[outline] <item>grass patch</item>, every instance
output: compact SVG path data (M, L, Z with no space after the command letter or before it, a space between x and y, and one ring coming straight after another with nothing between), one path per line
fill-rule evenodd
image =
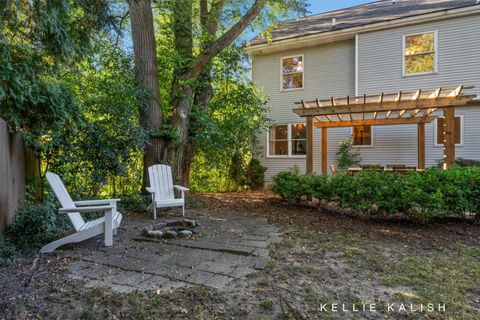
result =
M262 309L267 310L272 310L273 308L273 301L271 299L267 299L263 301L260 305Z
M313 259L318 263L325 257L342 260L360 273L354 277L365 277L369 285L385 286L391 289L389 301L376 301L379 310L386 310L386 303L427 304L432 303L436 306L435 312L427 313L412 312L402 313L402 317L410 318L449 319L478 319L480 307L480 247L465 245L447 248L426 249L420 242L418 244L362 234L348 234L336 232L326 232L310 230L302 225L289 240L286 247L279 251L275 258L289 255L291 259L301 261L301 265L296 267L292 266L286 268L293 274L301 274L315 280L315 270L311 270ZM331 300L346 302L355 302L354 294L351 298L344 292L333 292L327 296L318 296L313 290L306 290L306 299L314 305ZM437 306L445 302L446 312L439 312ZM336 315L325 313L321 316L331 317Z
M446 303L446 311L445 315L449 317L467 319L478 319L479 312L480 280L480 248L461 246L456 253L444 252L439 252L427 257L423 256L409 256L399 263L390 265L390 275L382 279L384 284L391 285L397 285L410 286L416 290L415 295L408 294L409 298L418 303ZM477 306L472 305L473 301L477 301Z

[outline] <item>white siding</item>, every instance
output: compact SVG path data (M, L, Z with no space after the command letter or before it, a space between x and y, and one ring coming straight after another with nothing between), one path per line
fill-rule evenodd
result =
M422 24L363 34L359 34L359 44L358 87L359 93L364 94L403 90L414 90L420 88L453 87L460 84L475 85L475 89L468 92L480 94L480 33L478 27L480 23L480 16L473 16ZM362 149L361 153L364 163L374 164L403 163L410 165L417 165L417 144L416 125L392 126L374 127L374 147ZM438 74L402 77L402 35L426 32L435 30L438 32ZM464 114L464 145L456 147L456 156L466 158L480 160L480 130L477 129L480 124L480 108L474 107L456 109L456 114ZM426 162L427 166L435 165L442 157L443 151L441 147L434 147L434 123L426 125Z
M473 16L361 34L358 35L358 94L364 94L423 88L449 87L461 84L477 86L472 92L480 95L480 33L478 29L480 22L480 16ZM265 55L255 56L252 62L252 75L259 88L263 88L270 99L271 110L269 116L273 123L280 124L302 122L306 121L292 112L295 101L319 98L340 97L355 94L355 40L350 40L316 47ZM378 126L373 128L374 138L374 146L358 148L361 154L363 164L403 164L417 166L417 125L397 125L395 126ZM438 74L406 77L402 77L402 35L407 34L419 33L434 30L438 32ZM456 114L464 115L464 144L456 148L456 157L480 160L480 107L457 108ZM304 89L296 91L280 92L280 60L282 56L289 56L302 53L304 57L305 76ZM261 144L260 160L267 167L266 178L267 182L278 172L297 166L304 173L306 158L266 158L266 132L259 137ZM426 124L426 166L436 165L442 157L443 148L434 146L434 123ZM328 130L328 165L336 163L336 155L339 140L351 135L351 128L334 128ZM315 130L315 171L320 173L321 146L320 130Z
M279 124L294 123L302 123L306 121L293 113L294 103L302 99L307 100L318 98L328 98L332 96L339 96L354 95L355 79L355 44L353 40L300 50L290 51L253 57L252 76L258 87L263 89L270 99L269 103L271 107L268 117L275 123ZM281 70L281 57L295 55L304 54L304 89L293 91L281 92L280 88ZM270 181L272 176L279 172L297 166L303 173L305 170L306 158L266 158L266 132L259 137L261 149L259 158L267 168L266 180ZM329 163L334 161L339 138L338 133L345 132L350 133L350 129L331 129L329 133ZM315 130L315 170L319 173L321 153L320 147L321 135L320 130Z

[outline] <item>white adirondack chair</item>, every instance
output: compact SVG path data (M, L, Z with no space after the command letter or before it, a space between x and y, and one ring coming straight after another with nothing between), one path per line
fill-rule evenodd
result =
M154 218L156 220L156 208L171 207L182 206L182 215L185 216L185 197L184 193L190 189L177 185L173 185L171 166L160 164L148 167L149 174L150 186L145 189L152 195L152 203ZM175 198L174 192L174 188L181 192L181 198Z
M65 187L59 176L51 172L47 172L46 177L57 198L62 206L59 212L68 214L76 232L63 238L52 242L44 246L39 253L45 253L52 252L60 246L70 243L77 243L104 233L105 246L113 246L113 235L116 235L122 219L122 214L116 210L116 204L120 199L93 200L81 201L73 201ZM80 213L85 212L104 212L105 216L101 218L86 222L83 219Z

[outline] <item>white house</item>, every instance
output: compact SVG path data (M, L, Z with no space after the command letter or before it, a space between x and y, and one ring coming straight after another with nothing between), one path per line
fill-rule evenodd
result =
M274 125L260 137L261 149L260 161L267 167L266 178L267 182L278 172L297 166L301 171L306 171L306 120L292 111L299 101L376 94L383 92L391 92L454 87L461 85L475 86L467 93L480 95L480 5L478 0L384 0L335 11L313 15L305 18L286 21L273 30L269 40L259 37L252 40L247 50L252 54L252 80L269 95L271 107L269 115ZM406 124L391 126L363 126L331 128L328 135L328 166L337 164L337 153L340 139L352 136L354 144L361 154L363 164L403 164L414 167L418 164L417 127ZM480 160L480 108L472 107L472 103L480 106L480 101L474 100L468 106L456 108L454 132L456 157ZM435 166L443 157L443 135L437 128L442 125L442 114L440 110L433 113L439 117L425 126L425 166ZM315 129L314 138L315 142L313 171L321 172L321 134L319 129Z

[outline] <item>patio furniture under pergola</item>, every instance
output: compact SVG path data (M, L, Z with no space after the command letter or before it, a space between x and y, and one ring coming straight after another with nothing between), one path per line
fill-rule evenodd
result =
M307 173L314 173L314 127L321 128L322 136L321 152L322 156L321 168L322 174L327 174L327 129L337 127L371 126L386 125L417 124L418 136L418 169L425 169L425 123L429 123L438 117L434 112L443 108L444 122L443 120L444 170L454 165L455 157L454 125L455 117L455 107L464 106L473 106L472 101L476 98L475 94L467 95L463 90L475 88L471 86L465 86L461 85L453 88L440 88L427 90L421 89L406 92L384 93L351 97L333 98L326 100L301 101L294 104L301 106L293 109L300 117L307 117L307 140L306 169Z

